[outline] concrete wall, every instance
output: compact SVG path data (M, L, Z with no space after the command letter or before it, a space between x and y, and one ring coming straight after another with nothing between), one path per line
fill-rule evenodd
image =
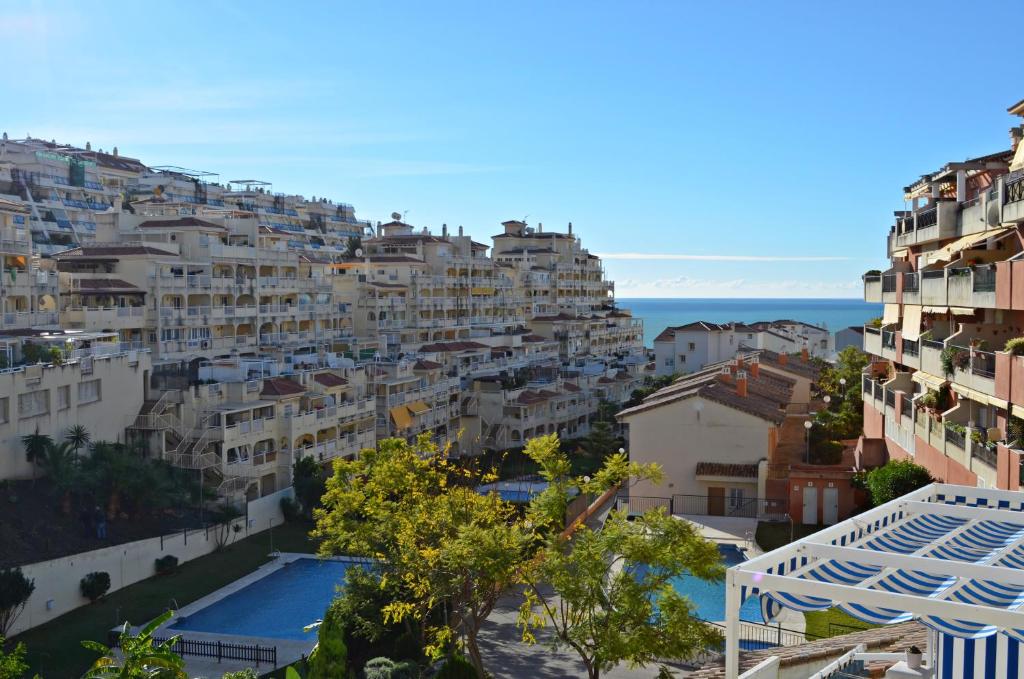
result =
M22 567L23 573L35 582L35 590L22 614L14 624L11 635L51 621L63 614L90 602L80 594L79 584L82 577L97 570L110 574L112 592L155 575L155 559L172 554L182 563L212 553L217 548L214 530L198 529L114 546L28 565ZM234 522L243 528L237 539L241 539L281 524L284 520L280 510L280 498L294 496L290 487L248 503L247 515Z
M630 442L629 447L630 460L641 462L656 462L662 466L665 476L661 484L642 482L633 487L631 494L635 496L669 497L674 494L707 495L707 484L697 481L695 475L697 463L702 461L722 463L753 464L768 456L770 423L753 416L700 398L689 398L628 416ZM749 484L737 483L747 493L751 492Z

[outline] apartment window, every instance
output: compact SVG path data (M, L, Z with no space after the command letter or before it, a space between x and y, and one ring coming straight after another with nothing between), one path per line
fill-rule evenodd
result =
M664 365L668 367L674 366L675 362L674 359L670 358L666 358L664 361Z
M161 340L166 341L181 340L181 328L166 328L161 330Z
M58 395L57 404L58 410L64 410L70 408L70 386L63 386L58 388Z
M78 383L78 404L83 405L101 400L100 385L101 380L91 380Z
M688 344L688 351L695 351L696 347L695 343L691 342L689 343Z
M208 327L197 327L195 328L190 328L190 339L194 340L203 339L210 339L211 335L211 329Z
M688 358L684 355L680 355L679 357L679 361L681 364L685 364L686 362L686 358Z
M9 397L2 397L0 400L0 424L6 424L9 420Z
M18 396L18 408L19 418L27 418L47 414L49 411L49 389L44 389L22 394Z

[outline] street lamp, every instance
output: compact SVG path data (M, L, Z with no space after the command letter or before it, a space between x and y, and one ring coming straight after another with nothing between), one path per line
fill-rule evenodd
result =
M842 389L843 395L843 399L845 402L846 398L846 385L847 381L845 377L843 377L839 379L839 383Z
M809 465L809 453L810 431L813 425L812 420L806 420L803 424L805 431L806 446L805 463Z

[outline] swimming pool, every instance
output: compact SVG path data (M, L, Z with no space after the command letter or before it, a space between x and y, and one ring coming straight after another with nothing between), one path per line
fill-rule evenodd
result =
M689 598L694 606L696 616L704 620L715 622L725 621L725 582L709 582L692 575L686 574L672 579L671 583L676 592ZM733 544L717 544L725 567L729 568L746 560L743 551ZM763 622L758 597L752 596L742 603L740 614L741 620L759 623ZM636 572L643 574L647 567L639 564Z
M358 562L348 560L324 560L311 557L297 559L268 575L186 617L177 619L171 626L171 632L188 631L297 640L316 640L316 629L304 633L303 628L321 618L336 595L336 587L344 583L346 570Z

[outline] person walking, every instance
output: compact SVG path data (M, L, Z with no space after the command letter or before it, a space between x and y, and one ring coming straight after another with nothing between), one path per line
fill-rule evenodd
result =
M107 540L107 521L106 516L98 504L94 510L94 514L97 539L103 540Z

